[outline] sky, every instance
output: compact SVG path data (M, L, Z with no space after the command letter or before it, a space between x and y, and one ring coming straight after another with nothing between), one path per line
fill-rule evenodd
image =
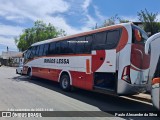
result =
M32 27L36 20L41 20L48 24L48 23L52 23L56 27L59 29L63 29L69 35L86 31L91 30L96 24L100 25L107 19L117 14L120 18L129 20L133 22L139 21L136 13L146 8L149 11L155 13L159 12L157 18L160 22L160 0L0 0L0 53L7 50L7 45L10 51L18 51L18 50L14 41L14 38L19 36L23 31L26 28Z

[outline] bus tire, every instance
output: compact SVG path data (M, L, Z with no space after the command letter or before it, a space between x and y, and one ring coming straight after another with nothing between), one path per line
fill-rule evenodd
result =
M27 75L30 81L33 77L32 76L31 69L29 67L27 74Z
M68 75L65 74L64 73L60 79L60 85L62 90L66 91L70 91L71 90L70 79Z

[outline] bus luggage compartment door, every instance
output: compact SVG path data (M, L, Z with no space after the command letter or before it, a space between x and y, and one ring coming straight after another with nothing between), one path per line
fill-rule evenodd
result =
M98 50L92 51L92 72L104 72L115 73L116 71L116 49L111 49L113 50Z
M97 89L104 89L102 90L106 91L110 90L115 91L116 75L116 51L115 49L113 50L100 50L92 51L92 71L94 74L94 88Z

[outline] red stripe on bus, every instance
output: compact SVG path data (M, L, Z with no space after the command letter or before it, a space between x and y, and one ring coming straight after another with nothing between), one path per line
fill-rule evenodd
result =
M127 44L128 40L128 32L126 28L124 27L122 27L122 32L120 40L118 46L116 48L116 52L118 52L122 50Z

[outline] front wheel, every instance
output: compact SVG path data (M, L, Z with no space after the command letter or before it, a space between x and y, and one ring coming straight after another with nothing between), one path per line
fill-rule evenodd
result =
M32 78L32 74L30 68L27 73L28 78L31 80Z
M62 89L62 90L66 91L70 91L71 90L70 79L68 75L62 75L62 77L60 79L60 85Z

